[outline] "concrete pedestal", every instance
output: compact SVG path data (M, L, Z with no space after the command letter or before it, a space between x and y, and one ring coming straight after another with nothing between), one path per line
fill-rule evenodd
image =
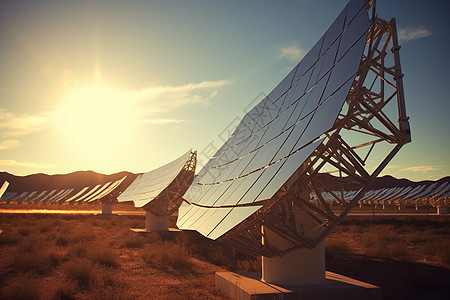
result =
M112 213L112 204L108 203L109 204L102 204L102 215L111 215Z
M437 214L440 215L447 214L448 212L448 208L444 206L438 206L437 209Z
M294 250L280 257L262 257L262 281L277 285L300 286L318 284L323 284L326 282L325 277L325 244L323 240L313 249L302 248Z
M261 275L257 273L252 273L240 274L229 272L217 272L215 275L215 283L217 288L233 299L246 300L281 299L321 300L329 299L338 300L382 300L382 295L381 288L338 274L330 272L326 272L326 280L324 284L318 285L296 286L283 286L271 284L259 280Z
M158 216L148 211L146 211L146 224L145 229L148 231L169 231L169 217L168 215L164 216Z

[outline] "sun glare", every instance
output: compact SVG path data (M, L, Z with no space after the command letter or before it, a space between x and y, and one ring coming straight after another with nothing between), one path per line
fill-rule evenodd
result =
M60 108L59 117L59 122L60 128L74 150L83 152L89 154L114 151L124 140L128 136L131 129L131 124L133 109L129 100L124 93L117 89L99 84L88 86L74 90L63 102Z

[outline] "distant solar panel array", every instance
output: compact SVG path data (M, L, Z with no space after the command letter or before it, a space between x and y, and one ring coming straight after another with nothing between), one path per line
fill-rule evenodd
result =
M124 177L116 181L104 183L105 184L99 184L93 187L85 187L81 189L70 188L59 190L53 190L37 191L17 193L16 192L4 193L0 200L2 202L11 202L35 204L40 203L52 204L73 203L91 203L98 200L104 200L109 195L124 181L126 177Z
M427 200L429 205L434 206L438 205L439 200L448 200L450 197L450 182L446 181L444 182L436 182L431 184L423 185L400 187L385 188L367 191L363 197L363 198L358 201L362 204L366 204L370 205L375 204L387 204L399 206L403 204L417 204L418 202ZM331 192L322 192L321 195L324 200L338 205L352 200L357 193L357 190L341 191L336 190ZM318 200L315 194L311 193L310 198L313 202ZM448 205L448 201L444 202Z

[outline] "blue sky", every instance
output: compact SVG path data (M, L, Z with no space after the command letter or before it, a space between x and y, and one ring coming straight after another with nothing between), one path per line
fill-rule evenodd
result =
M306 1L0 1L0 169L17 175L40 173L57 174L83 170L111 173L120 171L143 172L156 168L174 159L190 148L198 149L200 162L204 162L214 149L221 146L223 139L249 107L274 87L316 42L346 4L346 0ZM414 180L437 179L449 175L448 141L449 113L447 30L450 26L446 13L450 7L446 1L398 1L378 0L377 5L378 16L387 20L396 16L399 31L407 110L410 119L413 142L402 149L383 174Z

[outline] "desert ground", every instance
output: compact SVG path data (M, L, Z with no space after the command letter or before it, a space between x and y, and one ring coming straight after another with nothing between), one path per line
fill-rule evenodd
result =
M218 271L255 272L260 270L260 260L230 248L216 241L209 240L194 232L181 232L170 234L151 233L143 235L133 233L130 228L144 227L145 219L144 215L124 215L102 216L74 214L15 214L1 213L0 218L0 263L0 299L229 299L214 287L214 273ZM370 217L348 218L333 231L326 241L326 260L328 270L358 279L382 287L384 299L449 299L450 291L450 216L424 216L419 218L401 217L394 218ZM172 217L170 225L175 225L176 217Z

